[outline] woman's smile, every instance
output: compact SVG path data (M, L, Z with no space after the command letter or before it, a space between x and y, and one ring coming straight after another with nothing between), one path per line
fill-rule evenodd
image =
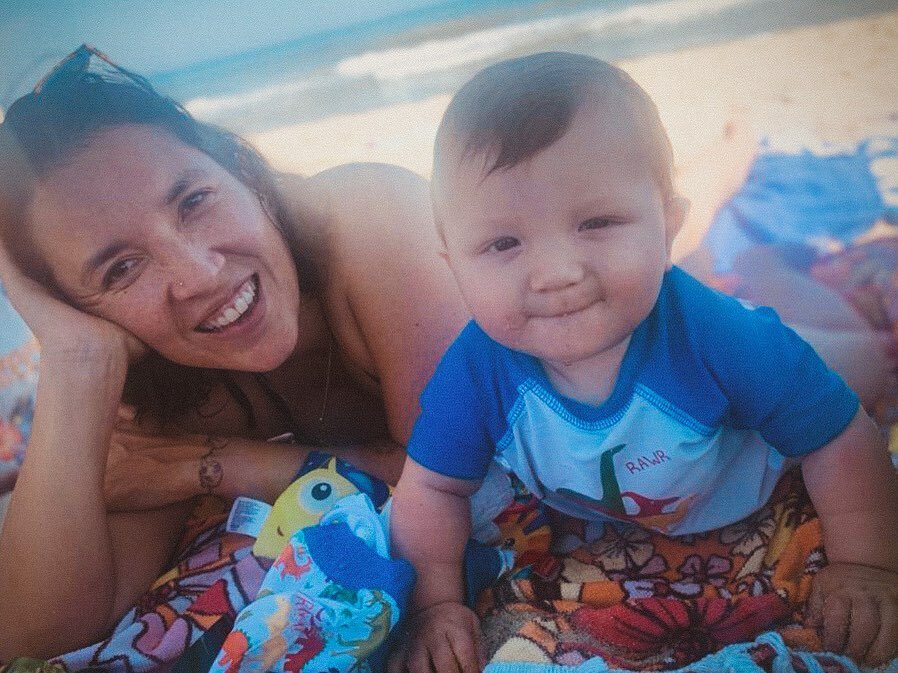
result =
M206 155L159 131L133 124L106 130L65 164L51 171L42 182L32 208L36 238L62 291L74 301L89 296L84 308L119 325L168 359L184 365L263 372L281 365L297 345L300 298L295 265L285 242L255 193Z
M195 331L207 333L220 333L245 323L252 314L258 303L259 295L259 277L255 273L251 278L244 282L233 296L222 306L213 312L212 316L202 321Z

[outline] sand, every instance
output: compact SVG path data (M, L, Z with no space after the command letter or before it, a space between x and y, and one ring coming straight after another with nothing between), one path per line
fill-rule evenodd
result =
M681 191L695 203L693 218L677 240L677 257L696 246L714 208L741 180L757 139L765 136L780 147L794 147L823 141L848 148L862 138L881 133L898 134L898 11L851 20L756 35L737 40L666 53L659 53L619 63L651 94L658 106L674 147ZM355 161L377 161L398 164L426 176L430 172L432 138L450 96L440 95L419 101L283 127L248 136L278 168L309 175L332 166Z

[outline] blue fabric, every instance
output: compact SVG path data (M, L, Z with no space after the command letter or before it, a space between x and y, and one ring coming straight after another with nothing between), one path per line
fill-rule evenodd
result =
M807 150L794 154L772 152L762 153L756 158L741 189L721 208L707 234L706 244L712 254L716 273L728 273L738 255L753 245L776 243L805 243L819 238L848 243L868 230L877 220L898 221L898 209L886 201L895 202L894 194L884 201L882 189L895 191L894 187L880 185L871 169L871 163L881 158L898 156L898 138L883 138L860 143L853 153L819 156Z
M799 673L794 660L799 659L809 673L825 670L821 664L831 663L839 665L840 670L861 673L861 669L849 657L828 653L818 653L800 652L788 647L777 632L768 632L749 642L730 645L696 662L677 669L672 669L668 673L718 673L722 671L733 673L765 673L769 669L758 664L752 659L750 651L762 644L770 645L776 652L770 669L778 673ZM628 669L612 668L600 657L595 657L577 665L570 666L524 662L494 662L486 666L483 673L599 673L612 670L616 673L637 673ZM898 673L898 658L878 670L882 673Z
M324 573L334 582L348 588L358 590L374 587L390 594L399 606L400 614L404 615L415 579L415 573L411 564L403 559L390 559L382 557L358 537L344 524L311 527L304 530L306 543L310 553ZM392 629L384 642L368 656L367 663L373 671L385 671L387 657L395 639L396 629Z
M12 306L1 283L0 285L0 354L8 352L19 347L28 341L31 336L30 332L22 319Z
M474 609L477 597L482 591L495 583L505 570L501 554L497 548L482 543L470 538L465 547L464 558L465 604Z
M264 577L255 598L236 617L233 630L224 642L210 669L210 673L295 670L332 671L336 673L364 670L380 670L386 657L385 643L404 611L412 587L413 571L407 562L387 558L385 524L365 494L354 494L342 498L318 525L297 530Z
M415 579L415 574L411 565L403 559L390 559L381 556L351 531L347 525L343 523L325 526L315 526L304 529L306 546L320 568L331 580L347 588L356 589L375 587L389 593L402 608L405 603Z
M501 346L471 322L450 347L421 396L422 411L408 445L409 456L423 466L447 476L470 480L481 480L492 457L519 478L530 491L556 508L585 519L625 518L672 535L714 529L745 517L764 504L789 462L783 458L801 456L827 443L841 432L857 412L858 399L805 342L783 324L770 308L749 309L737 300L706 287L676 267L666 274L655 308L633 333L610 398L596 407L557 395L537 359Z

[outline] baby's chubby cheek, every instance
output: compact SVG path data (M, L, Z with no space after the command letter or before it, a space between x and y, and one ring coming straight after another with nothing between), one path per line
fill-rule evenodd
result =
M481 329L494 340L511 348L515 348L527 323L527 316L517 291L495 277L486 278L473 273L467 273L465 267L459 265L455 267L456 277L464 300L471 314Z
M495 341L514 350L521 350L523 334L526 326L526 319L524 314L506 311L498 313L475 313L475 319L480 327Z

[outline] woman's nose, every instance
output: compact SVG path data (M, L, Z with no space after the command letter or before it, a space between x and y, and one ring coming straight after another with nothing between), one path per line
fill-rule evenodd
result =
M167 272L171 280L170 289L173 296L178 299L184 299L199 294L216 287L219 281L219 275L224 265L225 258L223 254L215 249L202 246L190 245L181 249L180 254L172 255L168 262Z
M530 286L533 291L542 292L562 289L581 282L585 275L585 268L574 250L569 246L557 245L535 253L530 272Z

